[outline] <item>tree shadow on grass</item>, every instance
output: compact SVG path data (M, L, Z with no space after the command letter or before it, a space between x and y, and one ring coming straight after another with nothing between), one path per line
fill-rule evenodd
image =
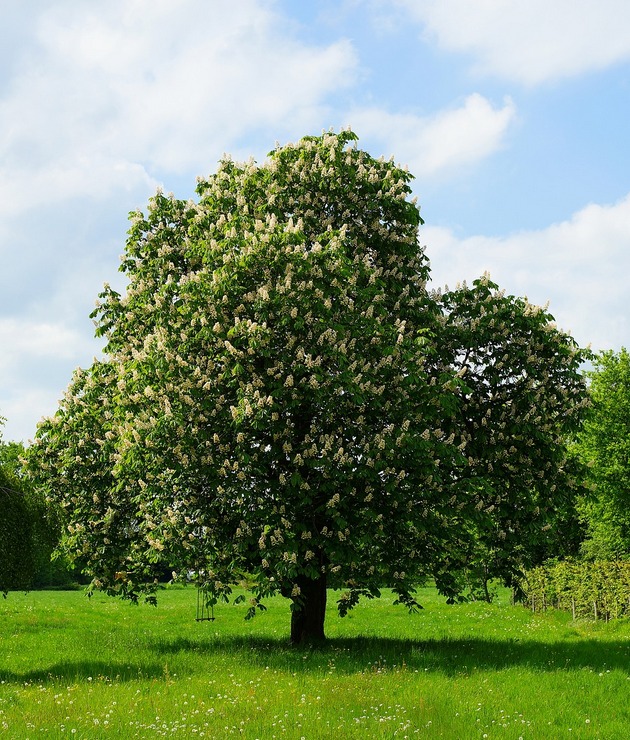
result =
M290 646L285 639L248 636L162 639L151 642L149 648L157 658L150 663L128 662L112 663L92 660L60 662L50 666L23 672L0 671L0 681L17 684L88 681L123 682L152 679L157 680L166 679L164 657L182 653L188 653L231 660L240 665L291 673L322 674L333 672L339 675L401 671L436 672L451 677L481 671L499 671L516 667L545 672L584 670L600 673L610 670L620 670L630 676L630 641L616 640L608 641L586 640L549 642L526 639L487 640L475 638L411 640L377 637L332 638L317 646Z
M39 669L29 670L22 673L18 672L0 670L0 682L24 684L34 683L70 682L91 680L95 682L122 682L152 679L160 679L165 677L164 666L156 663L148 665L140 665L132 663L111 663L100 661L85 660L79 661L60 662L53 665Z
M409 640L375 637L333 638L317 646L290 646L285 640L273 638L229 636L192 639L178 638L156 642L150 648L160 655L173 654L181 651L202 654L232 656L236 661L262 668L294 672L326 672L332 669L338 674L400 670L440 672L448 676L454 676L475 671L498 671L516 667L537 671L554 672L560 670L591 670L598 673L616 669L630 674L630 642L621 640L606 641L588 640L552 642L520 639L490 640L473 638L467 639L443 639Z

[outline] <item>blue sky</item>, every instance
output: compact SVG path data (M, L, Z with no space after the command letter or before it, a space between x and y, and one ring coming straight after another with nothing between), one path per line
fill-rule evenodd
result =
M409 165L425 222L420 239L431 259L436 286L473 279L486 271L509 292L549 306L560 326L597 350L630 347L628 275L630 271L630 4L625 0L373 0L109 0L105 3L76 0L32 0L3 7L0 42L0 414L7 418L3 439L29 440L40 417L53 413L75 367L89 365L100 349L89 315L104 281L123 287L117 269L124 247L128 212L144 205L157 186L185 198L193 194L196 176L211 173L222 153L261 160L274 145L351 124L365 149Z

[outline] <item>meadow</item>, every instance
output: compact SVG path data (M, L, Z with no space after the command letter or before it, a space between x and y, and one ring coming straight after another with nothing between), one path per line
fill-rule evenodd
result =
M538 614L510 604L509 592L502 590L496 603L445 604L432 588L418 592L425 609L414 615L393 605L391 594L363 603L343 620L336 616L333 592L329 595L328 642L318 649L289 647L289 610L285 599L270 599L268 612L244 622L245 605L216 607L214 622L195 622L196 591L172 587L160 593L158 607L121 602L98 594L88 599L82 591L14 593L0 603L0 736L10 738L151 738L155 737L292 739L399 738L592 738L620 740L630 737L630 620L624 619L603 623L573 621L570 614L553 611Z

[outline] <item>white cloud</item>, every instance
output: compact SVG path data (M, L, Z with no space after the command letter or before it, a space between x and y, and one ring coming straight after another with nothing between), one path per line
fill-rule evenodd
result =
M0 394L0 414L6 418L6 422L0 429L0 438L4 441L21 441L26 444L34 439L38 423L43 417L52 416L58 407L60 398L62 394L45 388L29 386L10 393L5 393L4 397Z
M6 440L28 440L34 436L37 421L44 415L53 414L63 389L69 382L72 369L96 349L96 343L60 321L39 321L27 318L13 317L0 319L0 414L8 420L1 434Z
M406 162L414 176L428 176L451 171L455 168L473 164L488 156L502 146L507 132L516 115L515 107L510 99L506 99L502 108L494 108L486 98L476 93L467 97L460 107L443 111L428 117L423 117L412 114L394 114L375 108L354 110L348 117L351 125L361 138L365 136L383 143L392 152L396 152L397 160Z
M630 316L627 281L618 279L620 275L630 274L630 194L614 205L591 204L574 214L572 218L542 230L522 232L503 238L492 238L481 236L459 239L448 229L426 226L422 228L421 239L432 262L434 283L454 287L459 280L470 282L488 270L493 280L514 295L526 295L537 304L550 303L550 310L562 328L571 332L580 344L592 344L594 349L618 348L625 343L630 332Z
M81 335L63 323L47 322L39 322L22 318L0 318L0 347L4 348L0 356L0 370L13 367L18 357L24 357L34 361L39 361L47 358L64 359L74 358L80 355L85 347L85 341Z
M525 1L503 0L395 0L399 6L404 6L413 17L423 25L428 38L433 38L446 50L473 54L477 61L475 70L532 85L607 67L613 64L630 59L630 4L625 0L529 0Z
M227 148L234 148L240 137L255 130L273 129L275 133L307 128L317 120L328 95L353 81L357 63L352 45L344 39L326 46L304 45L293 38L285 21L266 4L255 0L205 2L201 0L114 0L106 4L50 3L47 11L33 18L35 42L23 56L0 107L0 156L4 164L0 188L4 212L16 212L35 203L79 195L100 198L115 188L154 188L156 171L182 173L191 168L203 174Z
M51 55L71 71L84 96L89 124L101 116L103 139L99 146L117 146L166 169L181 171L204 160L207 151L219 156L215 142L229 143L252 127L283 126L320 105L327 93L349 84L356 62L353 50L348 41L339 41L326 47L306 46L290 38L282 19L257 0L207 2L192 0L176 3L161 1L136 0L87 7L69 20L56 14L46 19L40 34ZM76 90L69 90L71 108L75 110Z

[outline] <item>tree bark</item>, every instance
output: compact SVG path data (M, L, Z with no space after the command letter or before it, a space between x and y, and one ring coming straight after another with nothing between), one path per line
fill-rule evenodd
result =
M324 626L327 596L326 585L327 581L325 572L316 580L305 578L300 578L297 585L301 588L300 601L293 600L291 616L291 644L317 643L325 640Z

